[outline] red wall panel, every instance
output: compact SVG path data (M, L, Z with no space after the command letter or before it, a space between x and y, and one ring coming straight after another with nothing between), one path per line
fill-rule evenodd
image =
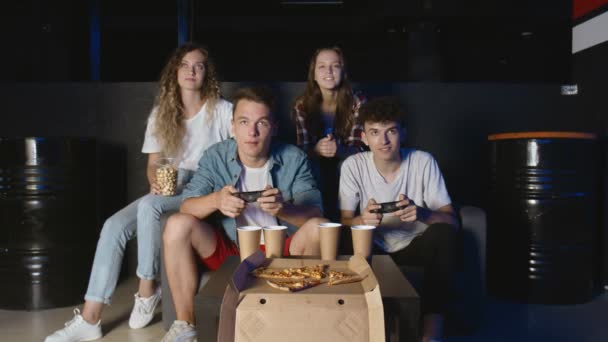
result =
M574 0L573 7L573 18L576 19L602 6L608 4L608 0Z

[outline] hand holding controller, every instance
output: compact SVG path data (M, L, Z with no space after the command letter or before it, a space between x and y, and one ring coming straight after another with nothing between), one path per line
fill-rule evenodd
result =
M407 206L400 206L396 205L401 201L392 201L394 202L390 202L378 203L381 207L377 209L370 210L371 213L383 213L381 214L387 213L391 213L402 209L406 207Z
M262 196L263 191L251 191L247 192L238 192L231 194L249 203L254 202L256 202L258 198Z

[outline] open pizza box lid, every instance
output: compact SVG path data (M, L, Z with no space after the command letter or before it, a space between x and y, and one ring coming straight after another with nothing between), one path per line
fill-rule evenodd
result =
M235 272L225 293L221 307L218 334L218 341L251 342L255 341L270 342L297 342L342 341L346 342L385 341L383 306L378 283L368 263L361 256L353 256L348 260L324 261L317 259L265 259L262 253L258 252L241 263ZM270 287L264 279L256 279L249 273L260 265L275 268L299 267L328 263L331 270L355 273L366 277L360 282L330 286L323 284L297 292L286 292Z

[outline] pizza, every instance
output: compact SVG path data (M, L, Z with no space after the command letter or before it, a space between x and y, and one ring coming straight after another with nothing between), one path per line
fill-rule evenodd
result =
M291 270L298 273L303 275L307 278L312 278L318 280L319 280L327 276L326 270L329 266L326 264L318 264L316 265L310 266L306 266L299 268L293 269L289 269Z
M254 276L261 279L266 279L267 283L272 287L284 291L295 292L307 289L318 285L327 282L329 286L352 283L361 281L366 278L356 274L331 270L328 270L329 265L325 264L318 264L316 265L306 266L295 268L275 268L259 267L250 273Z
M320 280L328 275L324 270L329 266L325 264L319 264L317 265L300 267L298 268L293 268L275 269L263 267L256 268L252 273L255 277L263 279L280 280L302 280L311 278L315 280Z
M306 279L304 275L292 272L287 269L272 269L264 267L260 267L255 269L252 273L255 277L263 279L289 280L301 280Z
M322 282L319 280L309 280L287 281L281 281L267 280L267 283L272 287L284 291L295 292L303 290L319 285Z
M329 273L329 277L328 286L343 284L352 283L361 281L366 278L364 277L366 276L362 277L356 274L344 273L346 272L332 271L330 269Z

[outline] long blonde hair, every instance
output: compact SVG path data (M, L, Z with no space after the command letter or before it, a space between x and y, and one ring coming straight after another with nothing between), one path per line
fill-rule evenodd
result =
M350 83L342 50L338 46L320 48L316 50L311 59L309 64L306 87L304 93L300 98L303 104L306 125L310 131L311 135L320 138L322 134L322 124L320 107L322 102L322 97L320 88L315 79L315 72L316 60L319 54L324 51L333 51L339 56L342 66L342 80L337 89L337 101L335 117L335 133L339 138L343 139L347 138L354 123L354 119L352 114L353 100L353 91Z
M182 141L185 133L184 114L184 105L182 101L180 89L177 78L177 72L183 58L188 53L197 50L204 56L205 75L200 93L200 97L205 100L207 108L209 123L213 120L216 104L220 98L220 87L216 75L216 68L210 59L208 50L200 45L193 43L186 43L176 49L163 69L160 79L159 92L155 102L156 109L154 133L162 148L162 153L166 156L176 156L182 147Z

